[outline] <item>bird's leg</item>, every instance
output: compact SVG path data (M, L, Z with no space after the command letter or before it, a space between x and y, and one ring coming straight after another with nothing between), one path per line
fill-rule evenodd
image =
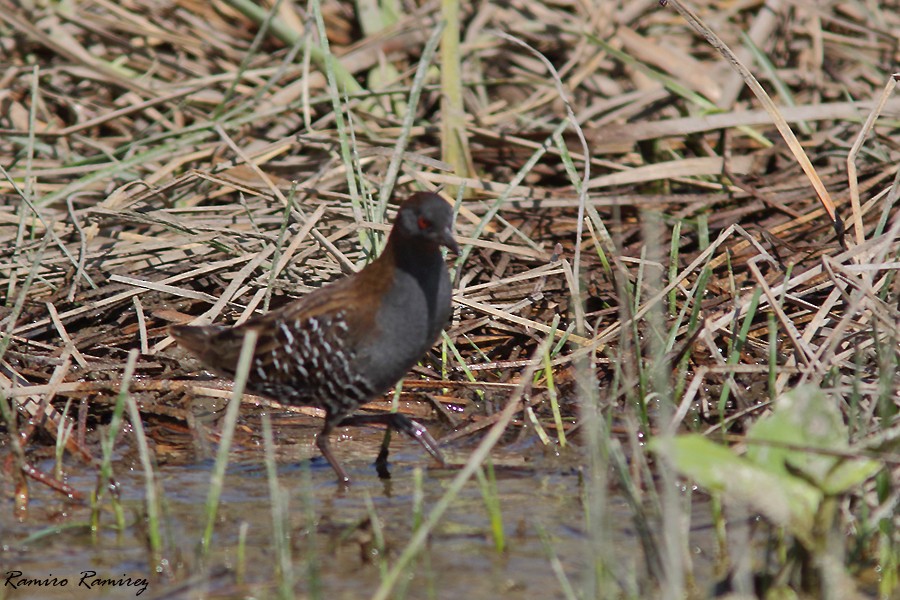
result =
M376 458L375 465L379 478L384 479L390 479L390 472L388 468L389 447L392 431L390 427L386 427L381 446L377 457Z
M351 481L349 476L334 456L331 450L329 440L329 436L336 423L329 414L326 416L325 425L317 437L316 443L322 454L331 466L338 476L339 482L345 485Z
M356 426L376 423L388 425L396 430L409 436L420 444L443 466L446 462L439 448L438 444L423 425L399 413L383 413L381 414L365 414L349 416L340 421L339 426Z

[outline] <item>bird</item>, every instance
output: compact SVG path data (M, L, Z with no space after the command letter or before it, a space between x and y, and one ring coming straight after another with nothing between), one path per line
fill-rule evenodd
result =
M350 478L331 450L329 436L336 427L382 423L413 438L442 465L447 464L435 440L423 425L399 413L353 415L361 405L389 391L434 345L451 316L451 282L441 247L458 254L460 249L453 235L454 219L452 206L435 192L415 192L400 204L386 244L380 255L360 271L318 289L279 308L232 327L216 325L199 326L171 325L168 333L182 346L215 372L233 379L244 339L250 330L258 335L250 366L246 387L250 392L290 405L319 407L326 412L324 424L316 440L317 446L342 483L349 484Z

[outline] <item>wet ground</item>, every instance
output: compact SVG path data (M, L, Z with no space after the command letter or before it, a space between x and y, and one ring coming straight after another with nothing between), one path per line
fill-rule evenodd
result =
M200 545L206 520L206 505L213 460L171 460L158 467L163 501L162 531L164 546L162 565L153 565L145 526L144 481L135 457L126 452L115 462L128 528L115 532L108 501L104 502L101 531L92 536L89 526L90 509L66 501L44 487L32 483L33 496L24 520L14 520L12 501L7 501L0 515L3 534L1 598L131 598L210 598L277 597L280 577L263 448L237 448L228 469L209 559L201 560ZM582 589L593 562L586 532L580 453L574 449L558 454L527 438L496 449L493 456L506 549L498 553L481 485L473 478L457 498L393 597L432 598L562 598L561 572L576 590ZM332 443L354 482L349 489L341 489L327 463L316 457L313 427L278 428L278 483L287 496L293 588L298 597L369 598L411 537L417 520L415 469L422 468L421 507L426 514L445 491L471 450L471 443L447 447L451 468L438 468L412 440L393 438L391 445L391 479L379 479L372 462L384 434L376 428L354 428ZM613 492L606 508L620 579L625 583L643 571L641 547L634 533L630 509ZM67 482L82 491L92 490L96 483L96 473L73 465ZM25 578L38 579L51 585L20 585ZM703 552L693 569L703 571ZM382 529L370 526L373 513ZM38 466L53 468L49 460Z

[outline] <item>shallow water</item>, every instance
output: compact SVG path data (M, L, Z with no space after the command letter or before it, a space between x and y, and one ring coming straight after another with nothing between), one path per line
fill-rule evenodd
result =
M142 588L140 580L148 580L140 598L212 598L277 597L279 580L268 481L261 447L234 452L221 498L211 555L205 564L198 553L206 521L205 505L212 472L212 460L162 464L158 469L163 498L163 563L153 564L144 526L144 482L136 461L126 455L116 465L128 527L123 532L114 532L112 512L104 510L101 530L93 536L87 526L90 508L71 503L32 482L33 496L24 520L14 521L10 501L0 515L3 534L1 598L131 598ZM578 451L546 454L537 443L527 441L495 450L493 457L507 549L500 554L494 547L489 516L479 484L473 478L451 506L394 597L425 598L561 598L562 586L553 559L577 591L593 566L586 534ZM332 444L354 482L350 489L340 489L330 468L322 459L300 460L316 455L313 427L291 431L291 442L278 447L278 484L287 491L294 590L299 597L358 598L371 596L412 535L414 526L415 468L423 468L423 507L426 514L440 498L469 454L470 446L448 447L449 468L436 468L418 444L395 436L391 444L391 479L379 480L372 463L383 434L376 428L357 428ZM643 572L641 547L634 534L629 507L612 493L606 510L612 528L609 533L623 581ZM74 464L67 482L83 492L93 488L97 475ZM384 543L381 549L370 525L367 498L381 526ZM47 580L51 586L17 585L22 577ZM96 579L116 579L112 585L88 588L84 585ZM243 560L239 555L241 531L245 534ZM9 572L23 574L7 582ZM39 530L47 535L29 540Z

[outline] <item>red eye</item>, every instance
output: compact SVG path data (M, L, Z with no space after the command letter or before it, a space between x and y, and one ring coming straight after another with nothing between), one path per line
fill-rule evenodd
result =
M417 222L419 229L423 231L429 229L431 226L431 222L426 218L420 215Z

